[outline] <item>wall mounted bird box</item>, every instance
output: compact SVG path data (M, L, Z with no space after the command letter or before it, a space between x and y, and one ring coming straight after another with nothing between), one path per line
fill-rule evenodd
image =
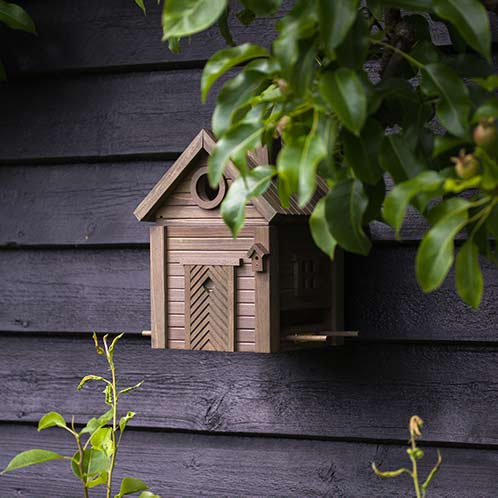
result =
M326 185L320 183L312 201L302 209L293 198L288 209L280 207L276 183L272 184L264 195L251 201L247 208L245 225L237 239L233 239L220 214L220 205L231 183L238 173L233 165L228 166L218 187L214 189L210 187L207 176L207 162L216 142L208 131L202 130L136 209L135 214L139 220L153 222L150 231L151 269L151 334L153 347L202 350L274 352L299 346L334 335L342 326L342 267L339 255L334 265L314 244L308 228L308 219L317 201L326 191ZM249 167L254 167L257 160L256 155L249 157Z

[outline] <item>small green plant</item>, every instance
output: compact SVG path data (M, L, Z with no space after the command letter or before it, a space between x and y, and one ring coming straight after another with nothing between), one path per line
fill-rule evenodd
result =
M376 475L387 478L397 477L403 474L407 474L412 477L416 498L425 498L427 495L427 488L437 473L442 463L442 457L438 450L438 460L428 475L424 482L420 484L418 469L418 461L423 458L424 454L423 450L417 447L416 440L421 437L421 430L423 423L422 419L417 416L412 416L409 424L410 438L409 442L410 446L407 451L412 464L412 469L402 468L392 471L387 471L383 472L379 470L373 462L372 467Z
M125 415L118 419L118 406L120 397L138 388L143 384L143 380L134 386L118 389L114 359L115 346L123 334L116 337L108 344L108 336L104 335L101 346L95 333L93 337L97 353L106 357L110 373L110 379L95 375L86 375L76 388L80 391L87 382L94 381L104 384L105 404L110 407L104 414L97 418L91 418L85 426L80 430L76 428L73 417L69 426L61 414L54 412L50 412L41 418L38 425L38 431L54 427L58 427L68 432L74 439L77 451L71 456L65 456L52 451L40 449L33 449L20 453L12 459L8 465L0 474L4 474L21 468L53 460L63 459L69 461L74 475L81 481L84 498L89 498L90 489L100 486L105 486L106 492L106 498L111 498L112 494L113 474L115 468L117 455L125 429L129 421L134 417L136 413L130 411ZM119 492L113 498L118 498L137 493L141 493L139 498L161 498L147 490L148 486L141 480L130 477L126 477L122 480Z

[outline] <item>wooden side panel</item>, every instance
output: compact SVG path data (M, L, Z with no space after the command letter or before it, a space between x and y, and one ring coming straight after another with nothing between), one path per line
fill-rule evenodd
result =
M164 226L155 226L150 228L150 257L151 279L151 333L152 331L151 342L152 348L157 348L164 349L168 341L168 324L167 303L168 289L167 262L168 258L167 253L167 228Z
M256 321L256 351L268 353L279 351L280 333L279 274L279 246L277 238L277 231L278 227L256 227L254 242L262 244L267 250L269 254L266 258L265 265L265 271L255 273L255 299Z
M175 349L182 349L187 347L185 343L185 323L187 318L185 314L185 269L184 260L191 262L202 259L208 263L214 260L239 260L241 265L234 268L235 283L234 288L235 309L234 320L234 349L238 351L253 351L255 340L255 290L254 275L250 260L246 258L247 251L254 242L254 228L248 227L244 228L239 237L234 240L226 226L216 225L202 226L198 224L190 226L168 226L168 234L169 260L168 269L169 281L168 304L168 322L170 326L170 333L168 341L168 348Z

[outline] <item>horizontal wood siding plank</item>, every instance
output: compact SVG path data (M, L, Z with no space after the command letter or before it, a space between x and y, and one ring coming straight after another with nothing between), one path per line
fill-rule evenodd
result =
M309 497L315 496L370 497L408 496L412 487L409 479L382 479L375 476L369 467L373 460L384 468L395 468L406 459L405 446L360 443L244 437L133 431L126 432L120 452L116 474L116 484L125 474L142 478L154 491L164 496L264 496ZM496 496L498 455L496 451L473 449L443 448L444 466L430 488L430 497L489 498ZM0 496L27 496L34 498L80 496L81 491L66 462L58 461L28 468L0 478ZM66 435L56 431L37 433L35 428L30 426L0 425L0 447L5 448L0 455L0 468L16 453L32 446L47 447L65 454L71 454L72 448ZM427 448L421 471L424 476L435 457L435 449Z
M0 330L32 332L42 331L51 332L125 331L138 333L150 328L149 275L149 258L147 249L84 249L4 250L0 252ZM486 287L481 310L475 312L462 303L454 291L452 274L439 291L426 295L418 288L414 274L415 248L400 246L378 246L368 258L347 255L345 266L345 330L359 330L360 339L428 340L455 341L498 341L498 320L496 304L498 297L498 269L491 265L483 265ZM240 316L251 316L254 312L253 290L240 290ZM174 294L175 303L170 304L169 313L183 314L182 296Z
M406 441L407 421L411 415L418 414L428 421L424 441L498 445L498 376L497 347L383 344L379 343L348 345L330 350L272 354L273 355L151 350L147 340L127 337L123 340L116 353L117 369L123 386L145 379L143 387L123 400L122 410L139 408L140 417L132 421L136 426L200 431L250 433ZM101 392L96 386L88 386L78 393L74 388L85 373L106 373L103 359L96 355L90 336L86 338L0 336L0 400L0 420L33 421L54 408L81 421L94 413L95 407L101 406Z
M200 103L200 69L180 71L71 76L66 78L51 77L18 81L14 84L7 84L2 88L3 108L0 118L0 133L2 137L2 147L0 151L0 161L53 158L76 158L147 154L159 154L178 155L203 127L209 127L215 92L211 94L206 105Z
M84 13L75 5L64 0L46 0L34 3L23 0L18 3L25 6L35 21L38 33L38 37L16 32L7 32L3 38L9 43L2 43L2 54L11 75L67 70L83 70L121 66L153 65L164 64L173 65L206 60L216 51L227 46L217 27L182 41L182 51L177 55L169 51L166 44L161 42L160 7L153 2L147 5L148 13L145 17L133 2L126 3L119 0L87 0ZM244 26L234 18L238 10L234 9L230 18L230 23L237 43L252 41L268 47L275 33L273 19L258 19L249 26Z

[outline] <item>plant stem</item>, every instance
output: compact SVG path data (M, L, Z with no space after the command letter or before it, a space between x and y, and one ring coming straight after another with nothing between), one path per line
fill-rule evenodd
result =
M414 453L409 456L412 462L412 477L416 494L416 498L422 498L422 496L419 483L418 474L417 461L415 456ZM413 452L418 448L416 448L415 438L412 434L411 440L411 444Z
M111 494L113 472L115 465L117 451L118 447L116 439L117 423L117 411L118 401L116 381L115 368L112 360L108 355L109 364L111 372L112 378L112 390L113 400L112 404L113 414L113 420L111 437L113 450L108 474L107 485L107 491L106 498L111 498ZM107 345L106 350L107 352Z
M78 466L80 475L80 479L82 483L84 495L84 498L89 498L89 495L88 488L85 481L83 464L84 456L84 450L81 444L81 440L79 434L75 433L76 444L77 444L79 455L79 459Z
M404 58L419 69L424 69L424 65L414 58L405 52L390 44L373 38L369 38L370 42L384 47L389 49L398 54Z

